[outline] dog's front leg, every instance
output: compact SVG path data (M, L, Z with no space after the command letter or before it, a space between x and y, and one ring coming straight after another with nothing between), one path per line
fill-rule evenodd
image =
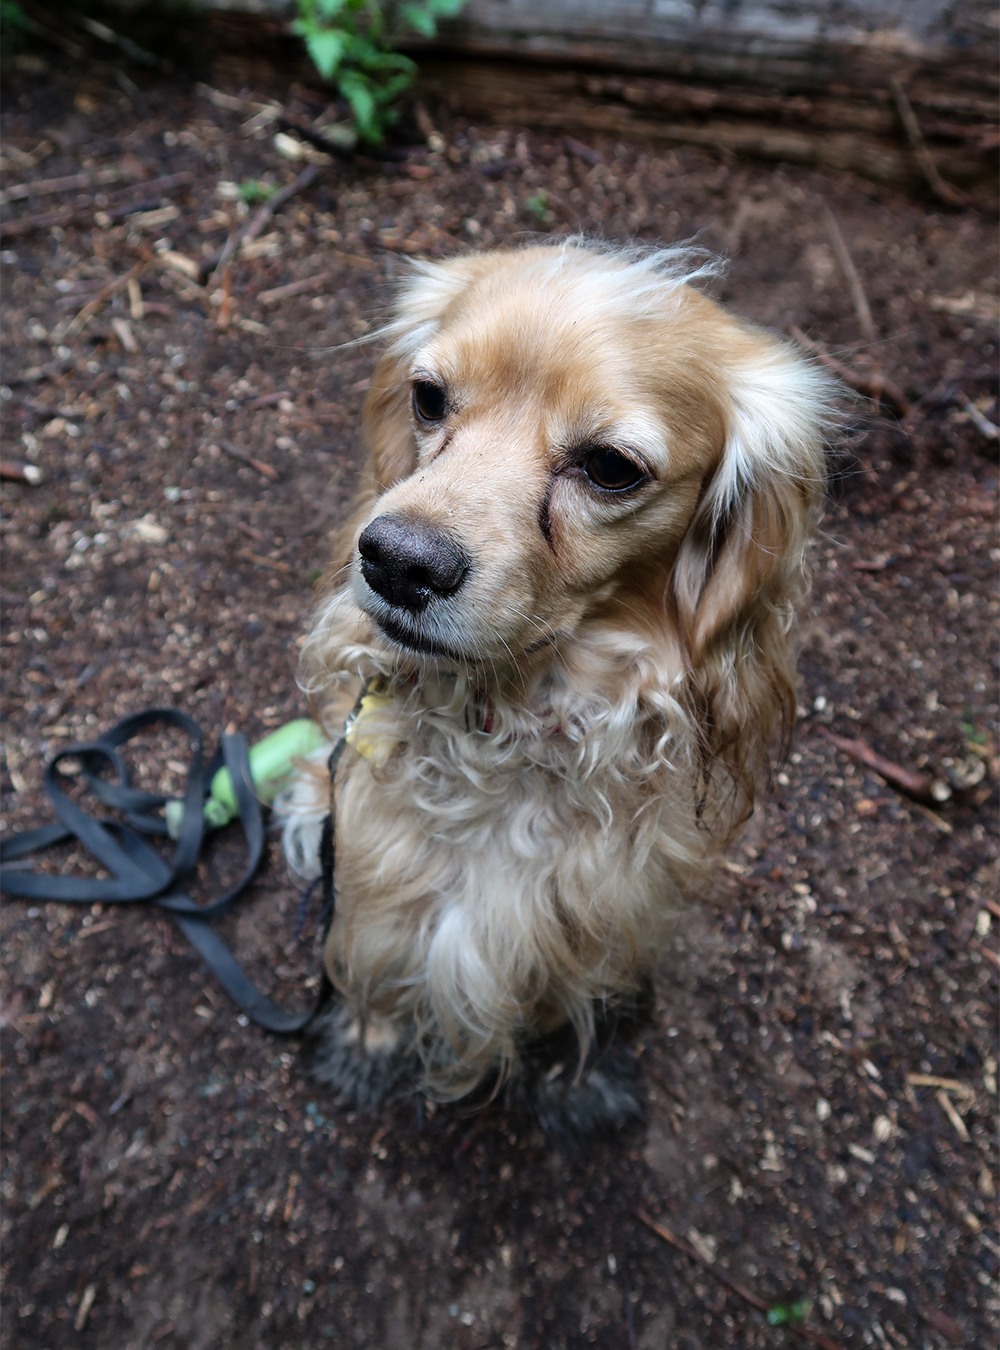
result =
M411 1090L416 1083L419 1070L419 1061L410 1043L395 1024L385 1019L371 1016L364 1017L347 1003L338 1000L329 1004L314 1020L309 1030L308 1054L310 1071L317 1080L332 1090L337 1103L349 1109L374 1110L394 1091L408 1082Z

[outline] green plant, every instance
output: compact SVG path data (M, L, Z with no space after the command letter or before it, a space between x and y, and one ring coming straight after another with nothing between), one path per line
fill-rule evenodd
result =
M30 31L30 24L21 5L14 0L0 0L0 43L5 51L11 50L19 45L25 34Z
M525 208L535 219L539 226L545 224L550 216L549 207L549 195L547 191L542 190L526 199L524 203Z
M370 143L380 143L397 115L396 103L413 82L417 64L393 47L394 42L409 32L430 39L436 34L438 18L454 16L462 7L463 0L298 0L298 17L292 26L295 33L303 38L312 61L323 78L332 82L348 105L359 138Z
M276 190L274 186L256 179L245 179L237 186L240 199L249 206L257 205L273 196Z
M799 1299L788 1303L774 1305L767 1310L766 1319L768 1324L774 1326L791 1326L802 1327L807 1320L810 1309L810 1303L808 1299Z

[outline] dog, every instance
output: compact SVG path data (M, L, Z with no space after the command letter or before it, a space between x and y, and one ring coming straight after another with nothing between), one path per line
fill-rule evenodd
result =
M333 743L355 704L331 789L324 750L283 793L286 856L301 876L317 876L319 824L332 806L336 907L324 947L325 973L337 996L314 1025L313 1070L347 1107L373 1108L395 1090L481 1102L502 1090L533 1110L545 1128L575 1136L613 1128L641 1114L642 1099L627 1038L648 1007L651 975L681 909L753 809L795 720L794 619L808 585L807 551L824 488L824 442L834 398L827 377L789 344L730 315L698 288L716 267L697 249L620 248L573 240L415 264L401 291L362 412L368 462L303 649L302 684Z

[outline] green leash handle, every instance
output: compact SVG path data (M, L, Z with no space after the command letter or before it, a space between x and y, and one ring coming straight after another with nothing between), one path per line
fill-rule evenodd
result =
M256 796L263 805L270 805L292 771L296 759L307 755L324 745L326 738L317 724L309 719L301 718L292 721L266 736L249 750L250 775ZM211 829L221 828L236 818L239 811L231 773L223 766L213 776L204 809L205 827ZM176 799L166 803L164 813L168 834L177 839L184 813L184 800Z

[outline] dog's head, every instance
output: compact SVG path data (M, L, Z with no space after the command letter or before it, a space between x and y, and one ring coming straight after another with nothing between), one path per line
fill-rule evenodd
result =
M398 668L450 664L491 677L565 655L582 633L602 624L661 636L675 679L680 665L717 749L740 736L739 725L764 701L784 720L793 697L783 638L801 586L808 528L824 479L822 433L828 396L826 379L791 346L730 316L689 284L705 261L687 250L621 251L567 242L419 265L403 291L363 412L371 472L350 532L350 583L355 601Z

